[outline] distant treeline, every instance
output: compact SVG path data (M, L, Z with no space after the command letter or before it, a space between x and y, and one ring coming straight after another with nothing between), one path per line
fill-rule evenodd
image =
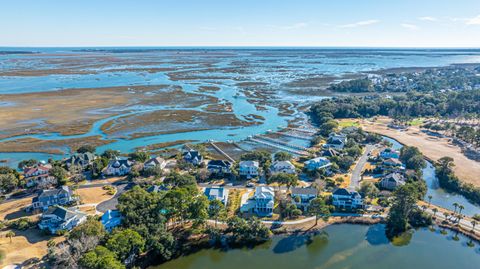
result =
M363 118L375 116L388 116L399 119L405 118L435 116L452 117L457 117L469 115L478 116L480 113L480 90L470 90L468 91L456 91L428 93L411 92L403 96L386 97L378 96L354 97L337 97L329 99L325 99L313 105L310 111L312 118L317 124L321 124L330 118L332 119L341 118Z

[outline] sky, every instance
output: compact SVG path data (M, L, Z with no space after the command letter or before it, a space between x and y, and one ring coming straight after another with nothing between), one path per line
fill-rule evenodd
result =
M480 47L480 0L0 0L0 46L28 47L51 46L55 47L76 46L248 46L373 47Z

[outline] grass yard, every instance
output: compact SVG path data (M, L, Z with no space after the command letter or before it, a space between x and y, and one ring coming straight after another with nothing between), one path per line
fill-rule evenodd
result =
M110 199L113 195L109 195L107 190L105 190L101 187L93 187L91 188L86 188L78 189L74 192L80 197L82 203L85 204L97 204L106 200Z
M339 121L338 119L339 126L340 128L353 127L359 127L360 125L359 120L349 119L340 119Z
M0 220L11 219L27 216L29 215L24 210L24 208L30 205L32 201L32 198L22 198L24 199L19 199L6 202L7 203L0 204Z

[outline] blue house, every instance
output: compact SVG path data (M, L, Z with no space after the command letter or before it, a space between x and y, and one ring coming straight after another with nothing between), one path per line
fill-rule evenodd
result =
M380 157L384 159L388 159L392 158L397 159L400 157L400 152L390 148L386 148L380 153Z
M312 159L305 162L305 167L306 167L308 171L314 171L318 169L323 169L328 167L331 166L331 163L327 158L323 157L319 157Z
M122 217L119 211L117 210L109 210L103 214L101 218L101 222L105 229L105 230L110 231L114 228L120 225L122 220Z

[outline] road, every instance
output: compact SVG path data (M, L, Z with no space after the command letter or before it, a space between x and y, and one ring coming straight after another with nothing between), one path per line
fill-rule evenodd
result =
M353 190L354 190L360 187L361 175L363 168L367 162L368 160L369 155L375 147L374 145L366 145L366 147L365 151L360 158L357 163L352 172L349 188Z
M473 228L473 226L470 219L461 219L460 222L460 226L465 229L468 230L472 230ZM443 214L444 213L438 212L435 215L436 218L440 220L447 220ZM450 216L448 217L448 221L452 222L450 223L456 222L457 219L456 218L451 216L453 212L450 212ZM428 208L424 211L427 213L434 215L434 213L431 208ZM476 232L480 232L480 224L475 226L475 230Z
M111 199L104 201L100 203L96 206L96 210L103 213L109 210L115 210L117 205L118 205L118 197L126 191L132 188L134 184L132 183L121 183L119 184L114 184L117 190L115 194Z

